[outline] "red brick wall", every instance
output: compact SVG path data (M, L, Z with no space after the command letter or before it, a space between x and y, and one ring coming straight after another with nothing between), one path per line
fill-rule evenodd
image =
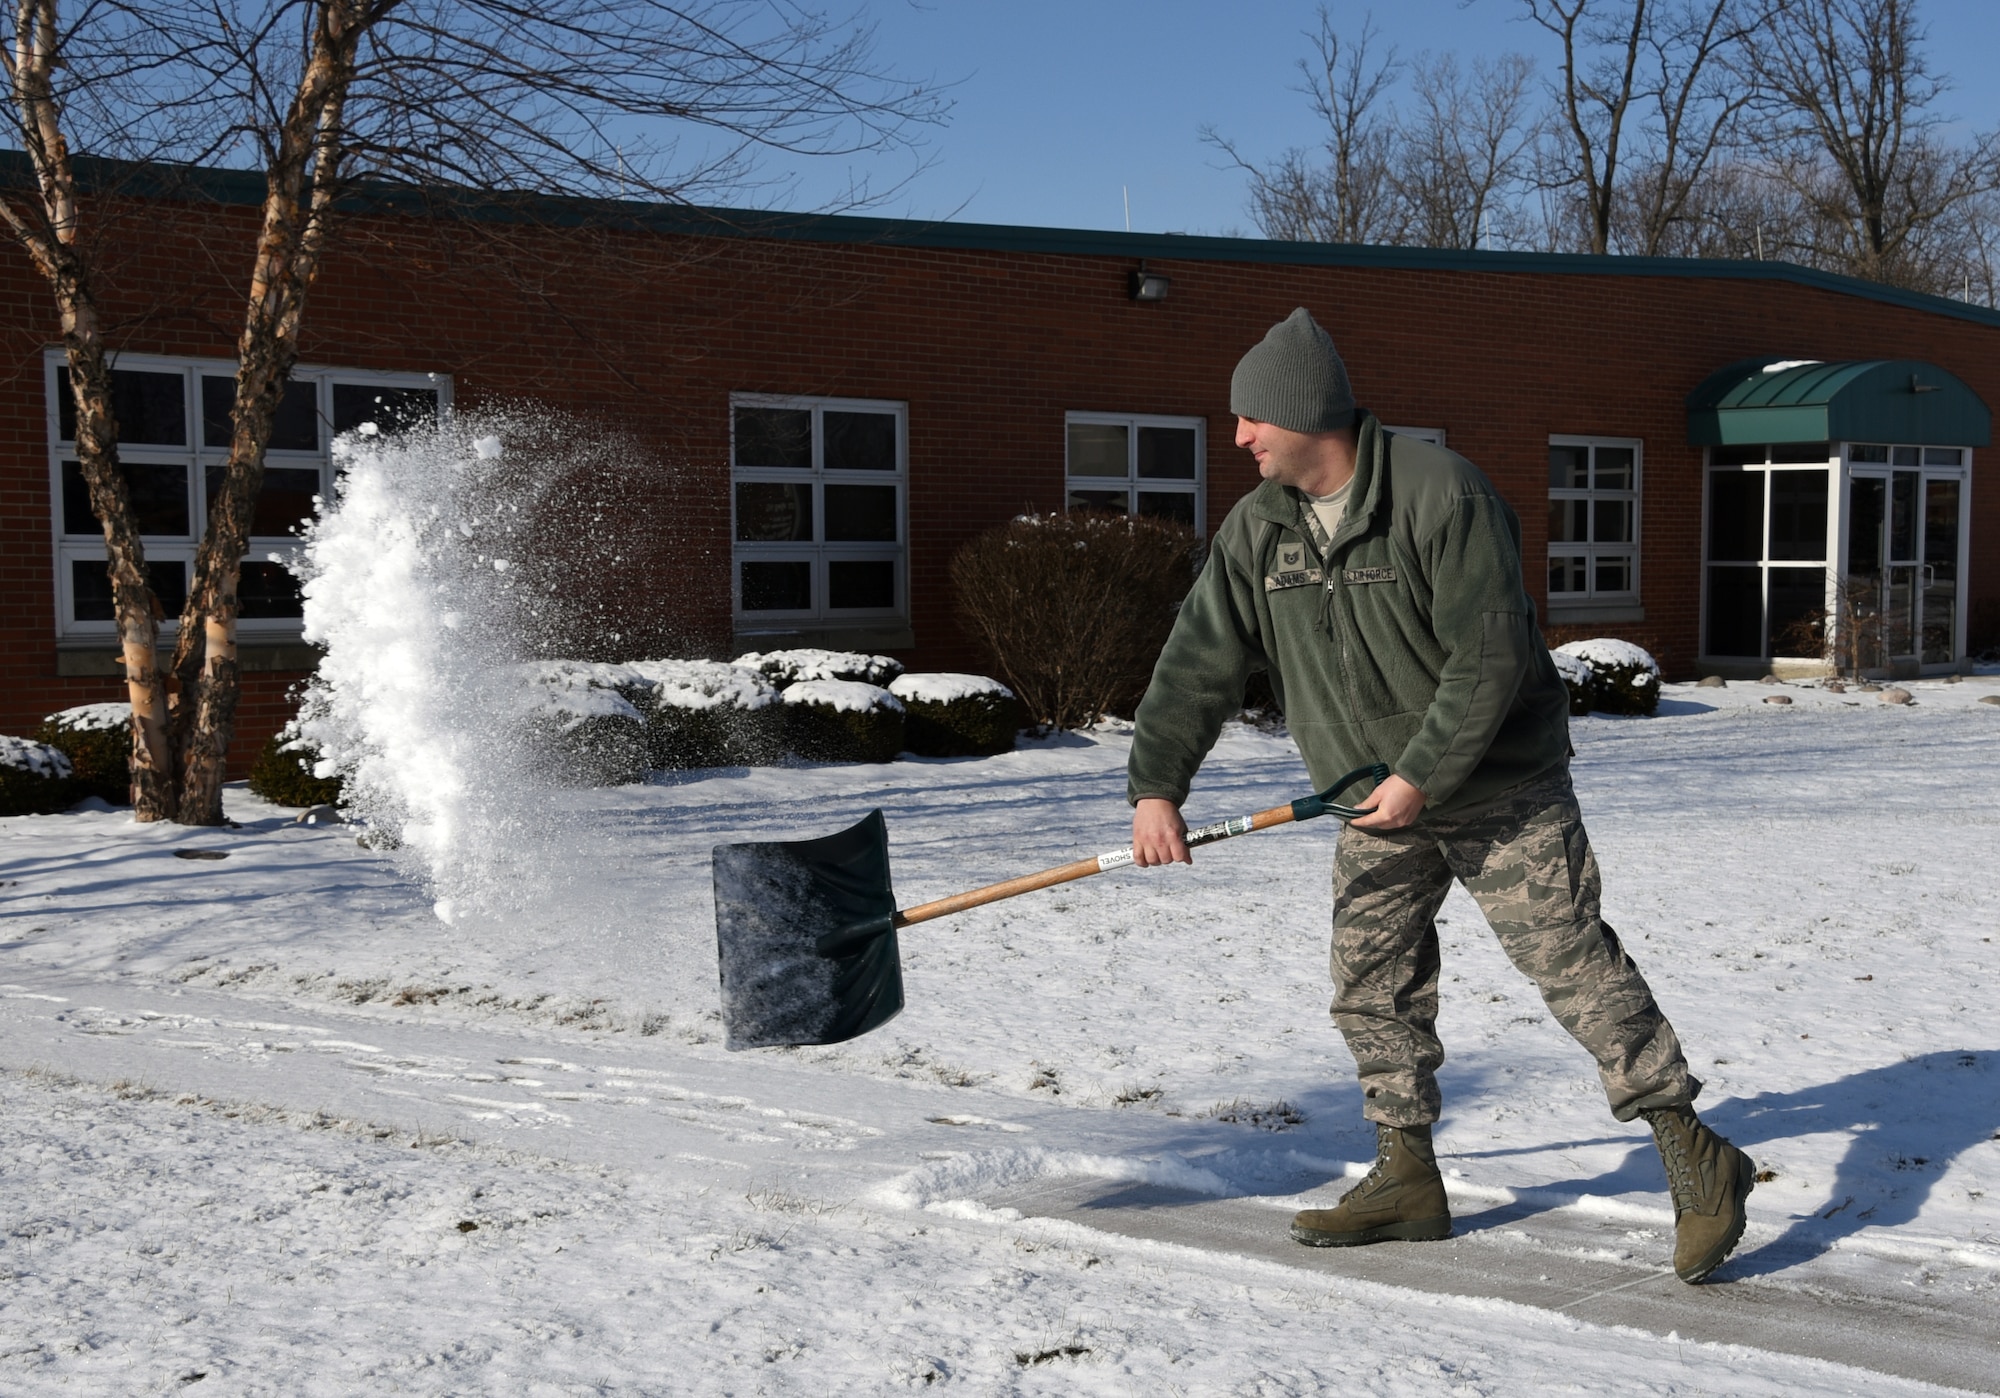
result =
M650 453L611 511L632 544L615 578L580 578L604 597L602 632L579 645L608 657L728 647L728 397L732 390L882 398L909 403L912 663L927 668L981 668L987 661L954 626L946 563L967 537L1024 509L1057 509L1063 498L1064 412L1086 410L1206 416L1211 522L1257 480L1247 457L1233 446L1226 387L1235 360L1272 323L1303 303L1334 333L1362 402L1389 421L1446 428L1450 445L1482 466L1521 513L1530 589L1540 596L1546 540L1546 437L1557 432L1644 439L1643 625L1589 627L1647 644L1675 677L1691 674L1697 638L1701 450L1686 445L1684 395L1718 366L1754 354L1833 359L1904 357L1936 361L2000 404L2000 328L1793 283L1541 272L1290 266L1148 258L1173 284L1165 303L1137 305L1125 293L1134 258L572 231L492 230L382 221L351 226L309 304L306 360L329 365L451 373L462 408L497 400L541 400L630 434ZM51 300L22 257L0 249L0 299L15 330L0 385L0 731L20 732L64 704L119 697L115 681L56 679L41 348L54 338ZM130 351L229 356L252 226L246 210L155 217L108 279L115 342ZM285 713L286 675L250 677L239 732L238 769ZM2000 557L1974 548L1973 614L2000 617ZM2000 531L2000 497L1978 485L1971 491L1975 539Z

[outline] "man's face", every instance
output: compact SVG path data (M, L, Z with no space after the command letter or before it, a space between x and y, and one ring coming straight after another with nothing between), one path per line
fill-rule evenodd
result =
M1250 451L1255 459L1261 476L1285 486L1300 486L1303 480L1318 473L1323 462L1316 437L1239 415L1235 439L1237 445Z

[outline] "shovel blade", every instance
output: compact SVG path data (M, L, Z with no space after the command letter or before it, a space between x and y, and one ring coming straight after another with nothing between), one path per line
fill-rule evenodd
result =
M890 879L885 821L879 809L849 829L816 840L716 845L712 858L723 1019L727 1049L828 1044L855 1038L892 1018L904 1006L897 938L893 929L833 956L821 956L815 945L821 935L865 921L892 917L896 909Z

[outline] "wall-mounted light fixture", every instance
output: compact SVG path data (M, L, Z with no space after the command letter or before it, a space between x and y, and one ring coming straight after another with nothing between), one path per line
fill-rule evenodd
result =
M1170 279L1165 275L1148 271L1143 261L1137 269L1129 275L1129 294L1131 299L1142 302L1157 302L1166 299L1170 286Z

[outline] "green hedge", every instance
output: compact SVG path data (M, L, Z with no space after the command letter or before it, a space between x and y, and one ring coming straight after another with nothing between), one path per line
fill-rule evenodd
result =
M620 786L642 780L649 766L646 727L640 714L561 715L539 714L530 722L531 741L539 769L550 779L569 786Z
M1593 710L1595 697L1595 683L1592 669L1585 662L1559 651L1551 651L1551 657L1569 693L1569 711L1572 716L1586 715Z
M1651 654L1635 644L1607 637L1568 643L1556 649L1555 656L1568 657L1588 667L1591 681L1591 706L1598 712L1619 715L1649 716L1656 711L1660 696L1660 669Z
M62 751L70 760L79 797L93 794L110 804L122 806L130 803L132 741L129 703L107 703L75 707L47 716L34 732L34 740Z
M886 689L856 681L817 680L794 683L783 692L787 744L801 757L819 761L885 763L894 760L904 748L904 706Z
M888 685L903 673L904 667L892 657L863 653L802 648L744 654L732 662L736 667L757 673L780 691L798 682L824 680L855 682L880 687Z
M888 686L891 693L902 702L905 712L905 748L914 754L933 757L985 756L1012 751L1023 720L1021 707L1011 690L999 682L983 676L944 673L904 675Z
M343 783L339 777L320 778L313 775L312 768L318 757L313 750L302 746L286 746L293 741L282 731L267 739L252 766L248 780L250 790L273 804L290 807L305 808L323 804L340 805L343 797Z
M697 660L636 661L629 667L652 684L651 692L637 702L645 717L645 740L648 762L661 769L769 765L781 760L785 748L784 713L777 689L757 672L720 662Z
M590 786L623 785L642 780L648 767L645 715L639 706L649 701L655 686L629 666L596 662L554 660L523 663L519 673L530 694L525 718L526 740L536 770L548 780L565 785Z
M73 777L69 759L59 750L46 744L14 737L0 736L0 816L55 813L66 809L83 795Z

